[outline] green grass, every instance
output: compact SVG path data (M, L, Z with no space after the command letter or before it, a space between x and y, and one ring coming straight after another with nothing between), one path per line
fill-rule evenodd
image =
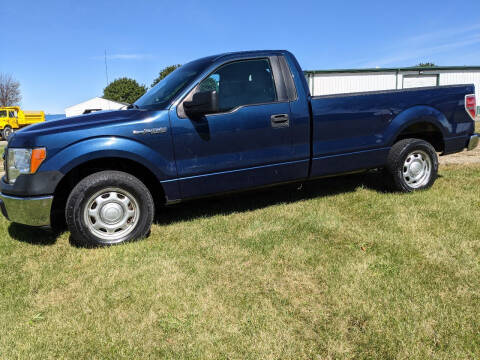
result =
M78 248L70 244L68 232L57 236L0 221L0 359L27 358L73 358L282 359L427 359L471 359L480 357L480 195L480 167L451 167L440 169L441 176L431 190L407 195L380 192L376 175L369 174L325 180L306 184L301 191L292 186L210 200L192 202L163 210L148 239L112 248L91 249Z

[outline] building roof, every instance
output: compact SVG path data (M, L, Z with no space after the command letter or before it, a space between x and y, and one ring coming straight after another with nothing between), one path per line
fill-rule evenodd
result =
M80 103L76 104L66 108L65 110L74 109L72 108L82 107L89 104L90 103L100 101L104 103L108 103L122 105L130 105L127 103L125 103L111 100L103 98L104 97L95 97L90 99L89 99Z
M342 73L360 73L383 72L395 72L418 71L449 71L462 70L460 71L471 70L480 71L480 66L440 66L428 67L415 66L411 67L385 68L375 68L353 69L339 69L317 70L304 70L304 74L315 74Z

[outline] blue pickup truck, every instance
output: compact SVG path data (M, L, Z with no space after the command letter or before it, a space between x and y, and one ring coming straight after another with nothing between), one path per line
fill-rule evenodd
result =
M102 112L33 125L12 135L5 150L5 174L0 183L0 205L3 215L13 222L36 226L51 226L65 222L75 241L87 246L111 245L147 236L157 208L189 199L229 192L378 168L397 191L408 192L431 187L437 177L438 163L437 153L445 155L476 147L480 136L473 131L476 106L474 85L465 85L345 94L311 97L302 69L289 51L250 51L209 56L183 65L150 90L126 110Z

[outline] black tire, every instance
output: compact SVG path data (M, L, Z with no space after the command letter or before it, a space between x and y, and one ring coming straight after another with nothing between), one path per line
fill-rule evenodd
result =
M8 141L8 139L13 132L13 130L10 126L6 126L2 131L2 138L7 141Z
M146 237L149 233L154 216L154 201L147 187L137 178L127 173L118 171L101 171L88 176L79 182L70 193L66 205L66 221L74 243L87 247L104 246L118 244ZM85 214L86 207L90 205L93 210L97 205L92 203L92 199L99 199L108 194L107 201L104 205L98 205L97 213L101 213L107 205L122 208L115 203L121 203L121 196L127 194L127 199L132 198L132 202L129 202L128 207L137 211L136 215L124 222L129 228L127 233L119 238L111 239L106 239L100 234L104 232L106 236L116 236L116 232L108 235L105 229L95 230L93 224L98 217L100 225L104 219L98 214L92 218ZM118 194L118 199L109 199L110 194ZM114 213L123 214L128 210L114 210ZM105 191L104 195L97 195L103 191ZM130 215L125 215L124 219Z
M387 161L386 172L388 179L389 185L395 190L403 192L410 192L430 188L436 180L438 172L438 157L436 152L431 144L421 139L410 138L401 140L394 144L390 150ZM406 163L407 159L415 159L415 156L427 164L429 163L430 171L428 175L427 174L417 183L414 182L415 177L409 178L410 173ZM424 154L429 159L423 159Z

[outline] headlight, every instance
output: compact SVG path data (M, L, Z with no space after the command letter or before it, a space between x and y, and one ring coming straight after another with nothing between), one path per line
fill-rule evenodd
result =
M31 174L35 173L38 168L46 157L46 152L45 148L30 149L12 148L8 149L7 158L7 178L9 183L13 184L16 180L19 175L24 174Z

